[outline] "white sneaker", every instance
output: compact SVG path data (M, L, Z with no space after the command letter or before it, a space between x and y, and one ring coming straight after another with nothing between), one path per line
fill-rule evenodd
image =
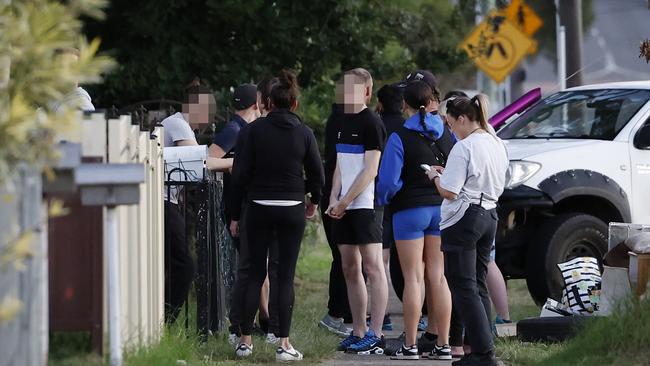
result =
M253 345L248 345L244 343L241 343L237 346L236 351L236 356L239 357L248 357L252 355Z
M266 343L269 344L277 344L280 342L280 338L276 337L275 334L271 333L268 333L266 337Z
M289 362L302 360L303 359L303 355L292 347L288 350L283 349L282 347L278 347L276 351L276 361L285 362Z
M231 346L235 347L238 346L240 338L234 333L230 333L228 337L228 342Z

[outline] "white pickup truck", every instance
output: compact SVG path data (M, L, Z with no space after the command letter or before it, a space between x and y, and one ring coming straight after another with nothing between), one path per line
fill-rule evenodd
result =
M578 256L592 256L600 259L607 250L608 222L628 222L650 224L650 81L639 81L582 86L553 94L543 99L500 129L497 133L506 143L510 160L509 182L500 200L497 239L497 262L507 278L525 278L530 292L536 302L541 303L548 297L559 297L562 281L556 264Z

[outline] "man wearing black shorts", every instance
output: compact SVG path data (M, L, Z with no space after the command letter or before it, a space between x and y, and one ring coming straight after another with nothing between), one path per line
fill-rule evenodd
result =
M344 97L344 115L337 137L337 162L333 180L329 206L326 213L334 219L332 234L340 252L353 321L353 333L341 342L339 349L358 354L383 353L382 325L388 298L387 281L382 258L382 241L381 218L374 210L374 180L377 174L381 153L386 137L385 129L379 117L367 108L372 92L372 77L366 69L357 68L344 73L343 79ZM367 290L362 273L362 264L370 283L370 290L372 298L371 320L370 329L366 328Z

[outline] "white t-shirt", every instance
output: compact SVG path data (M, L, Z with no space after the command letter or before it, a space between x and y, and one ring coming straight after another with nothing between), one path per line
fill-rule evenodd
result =
M195 135L189 124L184 118L182 113L178 112L164 119L161 123L165 130L165 136L164 147L170 147L175 146L177 141L186 140L192 140L196 141Z
M176 141L187 140L191 140L196 141L196 137L189 124L184 118L182 113L178 112L164 119L161 123L164 128L164 147L171 147L176 146ZM178 200L181 190L180 186L170 186L170 187L165 186L164 193L165 200L167 200L167 192L169 188L169 201L175 204L178 204Z
M464 139L456 143L450 152L444 172L440 179L440 186L446 190L457 194L457 199L453 200L445 199L441 206L441 221L440 228L444 229L453 225L462 218L470 204L479 204L483 193L482 207L488 210L495 209L499 196L503 193L509 162L504 144L501 140L491 134L477 131Z

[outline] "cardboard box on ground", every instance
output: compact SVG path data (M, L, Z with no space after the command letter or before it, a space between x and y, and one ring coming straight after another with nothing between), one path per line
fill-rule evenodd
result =
M604 258L604 267L602 279L601 308L598 315L607 315L611 313L616 305L634 292L636 296L642 296L647 290L650 278L650 225L619 223L609 223L609 250Z

